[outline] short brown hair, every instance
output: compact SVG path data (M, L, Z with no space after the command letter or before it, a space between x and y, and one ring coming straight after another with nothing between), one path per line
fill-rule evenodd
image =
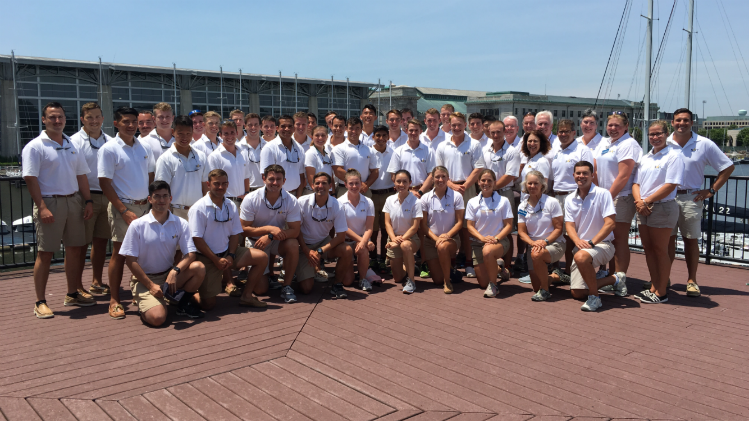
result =
M294 114L293 117L294 120L301 119L302 119L308 122L308 113L306 112L301 111Z
M221 119L221 115L214 111L208 111L203 114L204 119L206 120L209 118L218 118L220 121Z
M314 175L313 180L313 181L320 177L326 177L328 184L331 184L332 180L331 175L325 172L318 172Z
M407 126L414 125L418 126L420 130L422 130L421 123L417 119L413 118L407 122Z
M442 106L441 109L446 109L450 111L451 113L454 112L455 112L455 110L454 106L448 103Z
M277 173L281 173L284 177L285 179L285 172L284 168L280 165L276 164L272 164L272 165L267 166L263 172L263 178L267 177L268 173L272 172Z
M395 109L390 109L386 114L386 118L388 118L390 114L395 114L400 118L402 118L402 114L399 110Z
M220 130L222 130L227 127L232 128L234 128L236 132L238 130L237 127L236 123L232 120L225 120L221 123Z
M558 122L558 129L562 128L562 126L566 127L570 129L574 129L575 128L575 124L573 120L567 119L563 119Z
M245 113L239 109L234 109L236 110L231 111L229 115L230 118L236 114L241 114L243 117L244 118Z
M453 117L461 119L464 123L466 122L466 118L464 114L460 112L453 112L450 114L450 118L454 118Z
M261 120L261 119L259 115L255 113L248 113L246 116L245 114L244 121L246 125L249 119L256 118L260 124Z
M101 109L101 108L97 102L89 102L82 105L81 110L80 116L83 117L85 116L86 112L96 109L102 110Z
M658 121L654 121L649 125L649 129L655 126L660 126L664 132L667 137L669 134L668 124L666 121L662 120L656 120Z
M436 109L434 108L430 108L424 113L427 114L435 115L439 116L440 112Z
M357 177L361 180L362 177L360 172L357 170L353 168L347 170L344 177L344 181L345 181L350 177Z
M217 168L215 169L214 169L210 172L208 177L208 181L211 181L212 178L217 177L227 177L228 179L228 175L223 169Z
M165 102L159 102L153 106L153 111L162 111L167 112L165 111L173 112L173 110L170 104Z

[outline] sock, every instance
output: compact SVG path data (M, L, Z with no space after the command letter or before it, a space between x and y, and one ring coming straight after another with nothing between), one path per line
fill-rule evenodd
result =
M46 300L41 300L39 301L38 301L35 303L37 306L41 304L46 304Z
M68 292L67 296L73 298L77 298L78 296L78 292L76 291L77 292L69 293Z

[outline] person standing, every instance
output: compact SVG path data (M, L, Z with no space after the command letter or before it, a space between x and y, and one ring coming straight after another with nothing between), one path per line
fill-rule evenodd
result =
M360 172L365 179L364 183L362 183L361 192L366 196L370 197L369 187L376 181L379 175L379 171L380 164L373 149L361 143L359 137L362 127L362 121L357 117L352 117L347 120L348 137L345 142L333 148L332 156L333 156L332 168L336 177L340 180L344 180L346 171L352 168Z
M168 149L174 142L174 138L172 132L172 125L174 118L174 113L169 103L161 102L153 106L153 111L156 123L156 129L150 132L146 139L152 150L154 161L157 161L161 154Z
M586 109L582 114L582 119L580 124L583 135L577 138L577 141L588 147L591 151L595 151L603 138L598 132L598 115L591 109Z
M469 135L471 139L476 140L480 144L482 151L490 139L484 134L483 126L483 122L484 118L482 114L478 113L471 113L468 118L468 122L470 133Z
M294 125L294 132L291 138L298 143L302 148L305 153L308 150L312 144L312 138L307 134L308 122L308 117L306 112L298 112L293 115Z
M98 163L98 151L109 140L113 139L102 131L103 116L99 104L95 102L85 103L81 108L81 120L83 127L79 132L70 137L70 141L85 158L89 171L87 176L93 207L93 214L91 218L85 221L85 231L86 243L91 245L92 282L88 293L97 295L109 293L109 286L103 283L103 269L106 258L106 249L111 236L111 231L109 227L107 209L109 202L102 193L96 171ZM85 251L81 256L81 264L85 267Z
M699 261L699 248L698 239L702 237L701 229L702 213L705 200L713 197L728 180L735 168L731 161L713 141L698 135L692 131L693 115L691 111L685 108L679 108L674 113L672 124L674 131L668 138L669 144L680 146L685 166L683 180L677 188L676 201L679 207L679 217L677 223L672 232L669 245L669 255L672 263L675 257L677 233L681 232L685 253L688 275L686 290L688 296L699 297L701 292L697 283L697 272ZM702 189L705 169L708 165L719 173L709 189Z
M267 142L260 136L260 127L261 123L260 116L254 113L248 113L245 117L245 136L239 147L244 148L244 153L248 164L250 173L249 182L249 191L252 192L264 186L262 178L262 171L260 168L260 161L262 150L265 146Z
M388 198L383 208L386 229L388 234L387 253L395 282L404 282L403 293L408 294L415 292L416 286L414 282L415 260L415 252L420 248L420 241L417 235L420 224L420 220L423 216L420 201L410 192L411 176L407 170L399 170L395 175L395 188L397 193Z
M209 155L207 161L209 171L216 169L222 169L228 174L229 180L229 184L226 194L226 198L232 200L236 206L239 206L243 198L249 191L249 185L250 171L248 163L244 155L236 145L237 132L238 132L236 125L232 120L227 120L222 123L221 128L222 141L217 150Z
M260 171L264 172L267 167L271 165L280 165L284 170L284 181L283 185L285 190L298 198L302 195L306 183L304 165L304 149L293 139L294 127L294 120L291 116L283 115L278 118L278 138L268 143L261 153Z
M408 138L407 134L402 128L402 124L403 120L401 112L398 110L394 109L387 112L386 117L386 122L389 128L389 143L392 149L395 150L406 142Z
M246 131L244 131L245 120L245 116L244 112L239 109L234 109L229 114L229 119L234 121L238 131L237 134L238 143L241 143L246 135ZM238 130L242 130L241 132Z
M130 224L148 211L148 186L154 180L155 165L152 150L146 143L140 141L134 137L137 127L138 112L133 108L121 107L114 113L114 124L118 131L115 138L100 148L98 160L98 174L101 190L109 201L108 210L108 219L112 235L112 255L108 268L108 276L110 284L110 297L109 314L112 319L125 319L125 313L119 298L119 291L126 259L118 253Z
M333 175L332 166L332 148L326 143L327 139L327 128L323 126L318 126L313 129L312 145L305 154L305 160L306 184L303 195L314 194L314 179L316 174L323 172L331 176L331 180Z
M193 143L207 140L207 137L205 137L205 127L204 116L201 111L196 109L191 111L188 116L193 123Z
M316 114L309 112L307 114L308 123L307 132L308 137L312 137L313 132L312 130L318 125L317 123L317 119Z
M221 116L217 113L213 111L209 111L203 114L205 129L204 137L197 141L192 145L194 149L201 151L207 158L212 153L219 148L222 140L218 135L221 127Z
M51 262L55 252L59 251L61 242L65 249L65 268L67 291L63 304L67 306L92 306L97 302L89 295L84 297L81 280L86 243L84 221L91 219L93 212L93 202L90 196L87 174L89 170L84 156L63 132L66 122L65 111L60 103L50 102L42 109L42 122L46 127L38 137L26 144L22 150L23 176L34 204L33 209L33 219L35 225L38 251L33 274L36 299L34 314L41 319L51 318L55 315L46 303L46 289Z
M387 270L385 261L387 238L387 233L385 226L383 209L387 198L396 193L393 180L390 173L383 171L378 173L378 177L372 185L370 191L374 209L374 215L372 240L376 243L378 234L379 234L379 257L376 246L370 253L370 261L375 262L373 266L383 272ZM372 149L382 169L388 168L393 155L393 151L389 144L388 139L389 132L387 126L383 125L379 125L374 128L373 135L374 142ZM361 183L361 179L356 191L360 193Z
M262 138L267 142L273 141L277 136L277 121L274 116L267 115L262 118L261 123ZM263 170L261 167L261 173Z
M370 147L372 147L374 144L373 134L375 122L377 118L377 109L372 104L368 104L363 107L360 116L361 121L362 119L362 132L360 136L360 139L362 143Z
M439 126L440 122L440 112L434 108L430 108L425 112L424 123L427 130L420 135L420 140L431 148L435 153L440 143L442 143L445 139L445 133L441 131Z
M558 144L558 139L556 135L554 135L552 131L553 127L553 114L549 110L545 110L538 113L535 118L536 130L540 130L547 138L552 148L556 147Z

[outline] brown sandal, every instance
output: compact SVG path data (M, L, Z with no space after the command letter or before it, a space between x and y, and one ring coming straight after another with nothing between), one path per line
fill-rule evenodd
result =
M126 315L125 314L124 307L120 304L119 303L112 306L110 304L109 310L109 314L111 318L116 320L123 319L124 319Z
M241 297L242 295L242 290L240 289L236 286L232 284L226 286L225 291L230 297Z

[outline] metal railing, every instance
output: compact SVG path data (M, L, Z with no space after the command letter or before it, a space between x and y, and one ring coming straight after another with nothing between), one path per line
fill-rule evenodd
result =
M749 186L749 177L745 176L730 177L724 187L719 190L716 196L705 201L703 212L702 238L698 240L701 256L707 264L716 263L749 265ZM0 239L0 270L32 266L36 258L36 234L32 218L33 204L24 181L21 177L0 177L0 219L3 223ZM630 233L630 247L634 249L642 248L636 223L633 223ZM62 262L64 258L64 250L61 246L59 251L54 254L53 262ZM717 177L713 175L707 175L702 188L709 188ZM677 237L677 254L683 254L683 244L680 237Z

